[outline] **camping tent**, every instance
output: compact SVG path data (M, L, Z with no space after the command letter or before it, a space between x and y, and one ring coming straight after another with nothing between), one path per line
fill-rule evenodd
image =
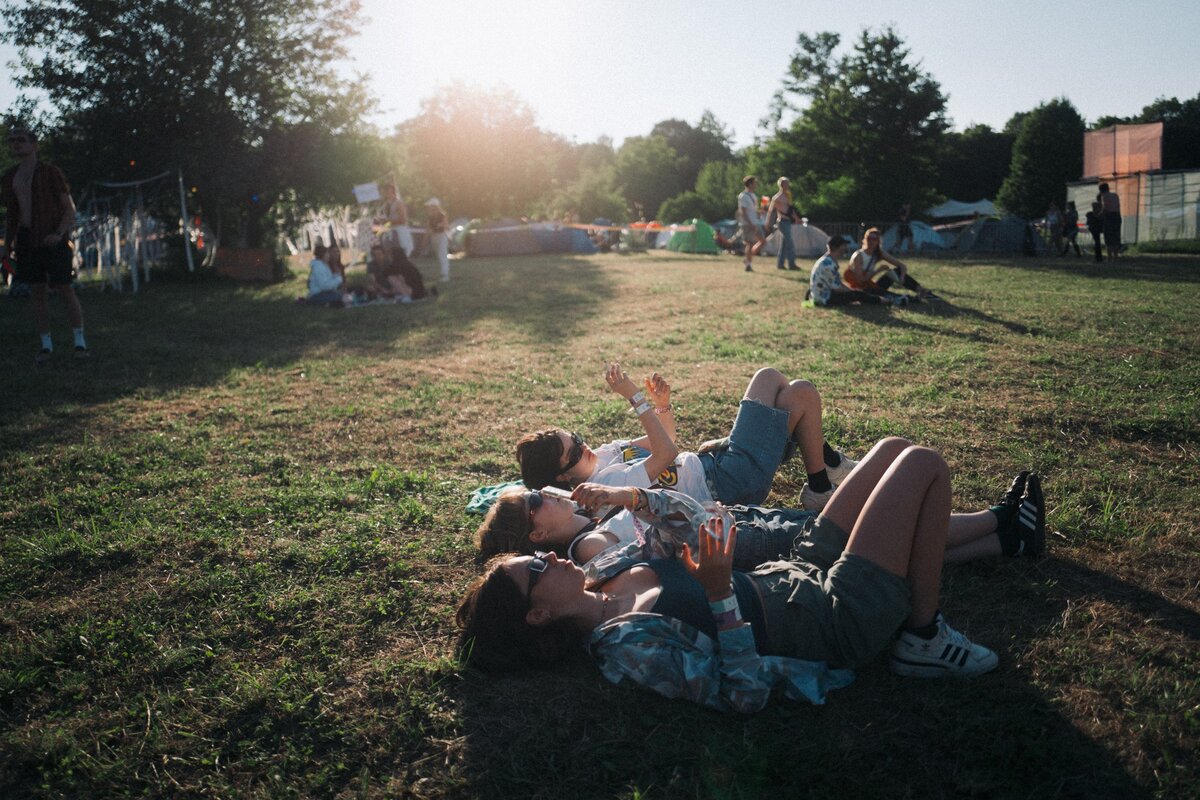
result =
M527 255L542 252L538 240L528 226L512 219L503 219L483 227L469 229L464 242L466 253L470 256Z
M559 228L541 225L532 227L532 231L542 253L582 253L589 254L598 252L598 249L584 230L575 228Z
M689 231L676 231L670 240L666 248L675 252L718 254L720 251L715 241L713 229L708 223L698 219L693 219L688 224L694 228Z
M808 224L792 224L791 229L792 240L795 246L795 251L798 258L816 258L824 253L829 237L823 230ZM767 239L763 251L764 255L773 256L778 254L782 240L782 234L781 229L776 229Z
M926 215L935 219L942 219L958 217L969 217L974 215L987 216L995 216L999 213L997 208L991 201L984 199L970 203L958 201L951 199L940 205L925 210Z
M1031 254L1039 254L1045 251L1045 242L1028 221L1015 215L1000 219L981 218L974 221L960 233L954 248L957 253L964 255L972 253Z
M910 244L904 246L910 251L921 253L939 252L946 249L949 245L940 234L924 222L916 221L911 221L910 226L913 236ZM883 234L882 245L887 250L895 252L899 238L898 225L894 225Z

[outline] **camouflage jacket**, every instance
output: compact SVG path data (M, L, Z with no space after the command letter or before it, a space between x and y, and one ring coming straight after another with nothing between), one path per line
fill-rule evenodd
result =
M717 641L679 620L658 614L635 611L607 621L591 632L588 649L606 679L618 684L633 683L671 698L684 698L720 711L754 712L765 705L776 688L789 698L821 704L829 691L848 685L853 679L853 671L828 668L827 664L777 656L760 656L755 649L752 629L747 623L719 633ZM634 565L652 558L673 557L686 541L695 547L699 524L709 515L694 499L668 490L646 490L649 506L636 514L650 524L642 541L612 548L600 554L587 565L588 583L594 587Z

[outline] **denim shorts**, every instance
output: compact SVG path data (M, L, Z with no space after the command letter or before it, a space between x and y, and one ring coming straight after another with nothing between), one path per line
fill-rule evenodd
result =
M761 565L751 575L762 598L766 629L766 654L826 662L832 667L857 667L874 659L889 643L911 611L911 593L905 580L863 557L843 552L849 536L826 517L818 517L809 534L794 550L790 559Z
M743 399L730 434L730 446L723 450L700 455L709 489L715 499L726 505L742 504L753 505L762 503L769 493L775 474L783 459L789 436L788 411L766 406L758 401Z

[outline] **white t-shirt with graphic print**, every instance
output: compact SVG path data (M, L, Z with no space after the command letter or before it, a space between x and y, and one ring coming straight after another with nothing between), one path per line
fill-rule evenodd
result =
M644 463L648 456L643 448L636 447L628 440L620 440L605 444L594 451L597 458L596 468L586 481L608 486L645 488L658 487L673 489L691 497L701 503L712 501L701 460L696 453L688 452L680 453L672 463L653 480L648 476Z

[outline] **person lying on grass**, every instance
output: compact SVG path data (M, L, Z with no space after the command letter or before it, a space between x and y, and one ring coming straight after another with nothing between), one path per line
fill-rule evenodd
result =
M496 556L469 589L455 616L461 629L457 650L462 662L492 670L552 665L585 648L608 681L641 685L668 697L680 697L716 709L749 712L763 708L775 688L791 698L821 703L829 691L850 683L850 669L873 661L898 634L888 660L895 673L915 677L972 676L991 671L999 661L995 653L948 626L938 609L941 574L951 523L949 467L937 452L894 437L879 442L840 487L811 530L784 561L768 561L750 573L733 570L738 531L716 516L700 524L697 547L685 546L676 558L610 559L590 578L580 567L553 554Z
M630 402L646 434L635 440L617 440L592 450L579 434L553 428L524 436L515 449L524 484L533 490L552 485L564 489L586 482L617 486L673 488L703 503L714 499L727 504L754 504L766 498L779 467L798 447L808 476L800 494L801 506L819 511L857 463L829 446L822 432L821 396L810 381L789 380L775 368L759 369L748 384L729 437L704 444L698 453L679 451L674 442L675 424L670 401L670 385L656 373L646 379L643 393L616 363L606 369L605 380L610 389Z
M510 490L500 495L475 533L475 543L483 560L504 553L531 555L544 550L587 569L599 558L608 558L612 549L635 545L645 558L674 556L685 544L697 548L699 525L717 513L738 525L738 542L733 561L734 569L749 570L764 562L783 558L812 531L819 513L802 509L767 508L755 505L702 504L679 492L663 489L616 488L584 482L570 494L553 488L538 490ZM1038 475L1025 471L1016 477L997 505L976 513L950 515L945 560L954 564L997 555L1039 556L1044 548L1044 504Z
M916 300L937 299L933 292L919 284L908 272L907 265L883 249L881 235L879 228L870 228L865 232L860 249L852 254L849 265L844 273L845 282L850 288L884 296L893 284L898 284L916 293Z

